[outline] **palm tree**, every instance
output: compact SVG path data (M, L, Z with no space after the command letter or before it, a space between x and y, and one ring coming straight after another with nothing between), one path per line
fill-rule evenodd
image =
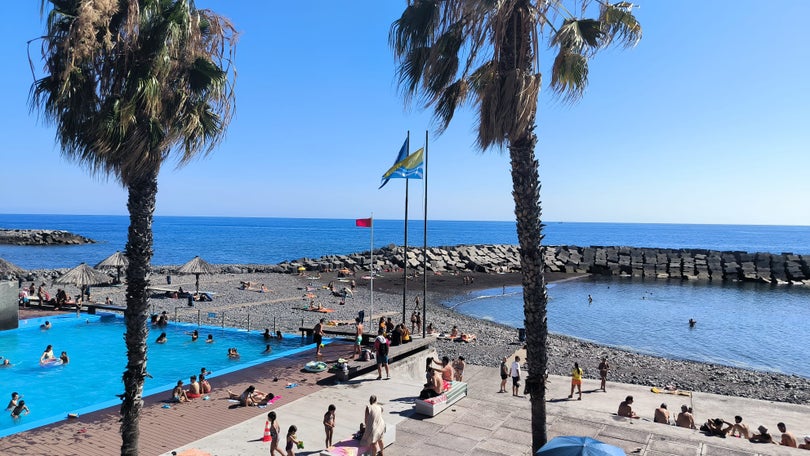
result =
M222 138L230 119L234 100L232 60L236 34L231 22L207 10L198 10L191 0L42 0L42 10L48 14L45 36L41 37L44 75L33 83L31 102L55 128L62 154L100 176L115 179L127 189L130 223L125 253L130 262L127 268L127 307L124 315L126 326L127 365L123 377L125 391L121 408L122 455L138 455L139 425L147 357L148 315L147 276L153 251L152 223L157 191L158 174L164 162L173 157L181 167L197 156L211 152Z
M447 128L457 108L469 102L478 112L477 144L482 150L507 147L509 151L521 263L529 373L525 387L531 396L533 453L547 441L545 414L545 378L547 367L547 298L542 259L542 231L538 162L534 153L537 137L534 132L538 98L541 86L539 56L541 39L557 50L551 71L550 89L567 101L574 101L582 95L587 83L588 59L598 50L612 43L633 47L641 37L641 27L632 14L633 5L627 1L614 4L598 2L599 12L597 20L577 17L559 0L410 0L401 17L392 24L389 40L398 64L399 83L408 104L415 99L426 107L432 106L440 133ZM595 7L590 0L573 3L575 12L583 16Z

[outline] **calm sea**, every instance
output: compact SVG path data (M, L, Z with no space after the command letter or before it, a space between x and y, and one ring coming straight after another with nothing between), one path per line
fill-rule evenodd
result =
M159 216L154 219L154 265L181 265L197 255L213 264L272 264L305 257L314 258L329 254L344 254L366 251L370 248L370 229L356 227L353 219L234 218L229 217L179 217ZM764 226L596 223L551 223L544 229L546 245L623 246L672 248L699 248L726 251L734 250L758 252L810 254L810 226ZM36 247L0 245L0 257L26 269L57 268L72 267L82 262L94 265L117 250L124 250L129 217L120 216L22 215L0 214L0 229L58 229L70 231L97 240L97 244L77 246ZM514 222L428 221L428 246L449 246L463 244L517 244ZM374 244L377 248L391 244L402 245L404 223L400 220L375 220ZM410 220L408 245L422 246L424 237L423 221Z
M750 284L711 285L662 281L605 280L600 278L554 285L550 288L549 327L554 332L667 357L689 359L810 376L802 351L810 344L810 336L803 323L810 320L810 290L799 287L774 287ZM214 264L272 264L301 258L366 251L370 248L370 229L355 227L354 220L318 219L195 217L154 217L154 265L180 265L197 255ZM762 226L594 223L548 223L544 231L546 245L599 245L671 248L692 248L733 251L810 254L810 226ZM72 267L82 262L94 265L117 250L124 250L129 219L124 216L0 215L0 229L63 229L98 240L92 245L48 247L0 246L0 257L27 269ZM464 244L517 244L514 222L428 221L428 246L445 246ZM522 323L522 298L519 289L503 291L499 289L461 296L449 303L461 312L519 327ZM374 246L403 245L403 221L375 220ZM423 245L423 221L409 222L409 246ZM690 317L700 322L693 331L683 327ZM587 304L587 294L594 296L594 304ZM785 344L784 334L790 334L790 344Z

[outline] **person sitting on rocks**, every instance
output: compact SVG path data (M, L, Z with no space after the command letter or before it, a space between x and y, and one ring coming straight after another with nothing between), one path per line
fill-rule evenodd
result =
M625 400L620 403L617 414L620 416L637 419L640 417L632 410L633 397L632 395L628 395Z
M696 429L693 415L689 411L687 405L682 405L681 411L676 418L676 424L678 427L682 427L690 429Z
M799 444L798 447L799 449L803 449L810 450L810 435L806 435L805 437L804 435L804 442L803 444Z

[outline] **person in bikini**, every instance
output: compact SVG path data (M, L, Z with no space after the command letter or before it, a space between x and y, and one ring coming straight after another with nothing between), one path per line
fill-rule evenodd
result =
M632 395L628 395L625 400L620 403L617 414L620 416L638 419L639 417L632 409L633 397Z

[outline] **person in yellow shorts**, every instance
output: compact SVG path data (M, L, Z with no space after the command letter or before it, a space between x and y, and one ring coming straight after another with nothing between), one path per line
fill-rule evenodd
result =
M578 400L582 400L582 387L581 389L582 382L583 370L579 367L578 362L574 362L574 367L572 371L571 392L568 398L572 398L574 393L575 387L578 391Z

